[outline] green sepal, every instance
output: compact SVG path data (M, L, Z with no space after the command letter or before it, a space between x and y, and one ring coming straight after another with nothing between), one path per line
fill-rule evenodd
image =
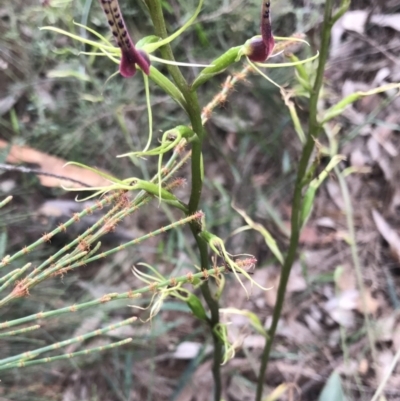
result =
M186 302L189 307L195 316L201 320L206 321L208 321L208 317L202 304L200 300L196 295L192 294L190 294L188 299Z
M143 190L148 193L173 206L174 206L187 213L187 208L177 197L167 190L163 188L160 189L159 185L147 181L141 180L137 180L137 181L132 189L137 190Z
M211 62L212 66L204 68L200 73L193 83L191 89L193 91L216 75L222 72L237 61L239 54L239 52L242 46L238 46L230 49L218 58Z

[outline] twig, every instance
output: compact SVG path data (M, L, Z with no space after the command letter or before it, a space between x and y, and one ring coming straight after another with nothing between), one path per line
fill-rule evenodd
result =
M81 186L89 188L91 186L79 180L78 180L64 176L59 175L47 172L41 170L33 169L27 167L19 166L15 166L7 164L0 163L0 168L1 170L10 171L16 171L24 173L31 174L47 176L60 179L60 180L67 181L81 185Z

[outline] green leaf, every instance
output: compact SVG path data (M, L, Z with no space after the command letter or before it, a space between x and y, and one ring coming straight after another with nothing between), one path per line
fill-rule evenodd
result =
M337 372L333 372L329 378L322 391L317 401L345 401L347 400L344 393L342 384L340 376Z
M304 198L301 213L301 226L305 225L312 211L315 197L317 190L319 187L327 177L330 171L340 162L345 159L342 155L335 155L328 164L326 168L321 172L319 176L311 181L309 186L304 196Z

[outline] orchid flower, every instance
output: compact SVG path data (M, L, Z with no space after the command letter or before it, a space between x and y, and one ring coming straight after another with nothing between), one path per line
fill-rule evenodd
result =
M278 37L273 35L272 31L270 13L270 0L262 0L261 15L261 21L260 25L261 35L258 35L246 41L244 45L232 48L212 62L212 66L205 68L194 81L192 85L192 90L194 90L214 76L222 72L231 65L240 60L244 55L251 67L270 82L282 90L281 86L276 83L258 68L275 68L295 66L314 60L320 55L318 53L312 57L302 60L294 61L287 63L263 63L268 59L282 53L286 46L282 44L276 46L276 41L286 41L288 45L296 42L300 42L308 44L308 42L298 36L288 37Z
M143 73L144 82L149 123L149 131L148 140L143 152L147 151L151 144L153 131L148 76L149 76L173 98L182 108L186 109L186 102L181 92L164 76L156 69L151 67L151 61L174 65L207 67L207 65L201 65L164 60L150 54L159 48L171 42L185 31L196 19L202 7L204 0L200 0L194 13L184 25L170 36L164 39L154 36L149 36L142 39L135 45L127 29L117 0L99 0L105 14L113 36L117 43L118 47L114 46L108 39L91 28L75 23L78 26L85 29L96 37L101 41L96 41L79 36L58 28L50 26L43 27L42 30L48 30L59 33L94 47L94 51L86 52L81 52L80 54L99 56L105 56L117 64L119 64L119 73L126 78L134 76L138 67ZM112 78L116 74L112 74L108 79Z
M117 43L118 47L114 46L107 38L90 28L77 23L74 24L85 29L101 40L99 41L84 38L61 29L50 26L42 27L41 30L48 30L59 33L86 44L93 46L96 51L86 52L81 52L81 54L100 56L106 56L111 60L119 65L119 73L124 77L130 77L134 76L138 67L143 71L145 75L149 75L151 62L161 62L167 64L186 66L196 66L196 64L182 63L164 60L150 54L159 48L171 42L185 31L196 19L202 7L204 0L200 0L195 12L192 16L181 28L165 39L161 39L156 36L145 37L135 45L127 29L119 7L118 0L99 0L105 14L113 36ZM203 65L197 65L201 67L207 67Z
M147 75L149 75L150 60L144 51L136 49L128 32L117 0L100 0L101 5L106 15L108 23L113 34L121 51L121 59L119 69L120 74L124 77L132 77L136 72L136 66L140 67L143 72Z
M318 53L314 56L310 58L296 62L285 63L267 64L264 63L269 57L278 55L283 51L281 51L274 54L275 44L275 40L298 41L308 44L306 41L300 38L294 38L274 37L272 33L270 10L270 0L262 0L260 30L261 28L261 35L253 38L247 41L239 53L241 55L245 55L250 65L261 75L276 86L282 90L283 89L258 68L256 67L263 67L272 68L293 66L313 60L318 57Z

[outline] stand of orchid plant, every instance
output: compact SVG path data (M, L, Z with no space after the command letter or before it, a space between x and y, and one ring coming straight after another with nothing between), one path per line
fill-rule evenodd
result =
M306 60L299 60L288 52L289 63L264 64L266 60L282 52L295 42L306 42L299 36L288 38L277 38L272 35L270 19L270 3L263 0L261 10L261 35L250 39L243 45L231 48L204 68L193 82L187 82L179 69L190 64L176 62L169 44L194 23L203 6L203 0L199 4L193 15L179 30L168 37L160 0L145 0L154 28L154 36L142 38L135 45L126 28L117 0L100 0L117 47L108 39L89 27L79 25L88 31L92 39L83 38L55 27L40 28L70 37L91 47L91 51L84 53L93 56L104 56L119 65L119 74L131 79L139 69L143 77L149 116L149 136L145 149L117 157L143 157L158 156L158 173L149 181L138 178L119 179L78 163L73 163L96 172L111 182L107 187L78 189L91 191L89 198L99 198L95 203L17 253L5 257L0 263L0 279L0 307L10 304L15 299L29 296L36 286L50 277L68 275L75 269L188 223L195 239L200 257L200 266L197 270L178 277L163 277L154 266L144 265L151 273L145 273L134 267L132 272L145 283L144 287L123 293L108 293L97 299L68 307L44 312L7 322L0 322L0 338L34 330L40 327L35 322L122 299L130 300L133 305L135 299L148 292L153 294L149 317L156 315L167 296L173 296L186 302L195 316L209 325L214 345L213 359L214 400L219 401L221 397L220 365L234 355L234 347L227 339L227 325L220 323L220 313L241 313L247 315L253 328L264 335L266 343L260 365L256 400L261 401L267 365L282 307L291 267L295 259L301 230L310 215L316 191L326 176L342 159L341 155L331 154L331 161L319 176L314 176L320 155L310 164L315 148L315 141L324 130L324 125L340 114L346 106L360 97L399 86L382 87L370 92L353 94L323 112L318 107L318 101L323 83L323 75L328 54L331 27L349 7L349 0L342 0L339 10L333 11L333 0L326 0L320 48L316 55ZM244 211L237 210L245 219L247 226L262 233L268 246L283 268L271 327L267 331L253 313L228 309L220 310L218 302L224 287L224 274L234 275L246 292L242 280L247 279L255 283L248 271L257 261L250 255L231 256L226 249L222 240L206 229L207 217L199 210L204 174L202 148L207 136L205 125L213 110L227 99L234 86L251 72L256 72L271 81L261 68L291 67L296 69L297 84L290 90L281 88L282 97L290 112L296 132L303 148L297 171L297 176L293 197L290 242L287 252L282 252L266 229L251 220ZM182 219L107 251L102 251L100 238L114 229L117 224L153 199L167 204L181 211ZM131 324L136 318L131 318L120 323L71 339L0 360L0 370L34 365L105 350L128 343L130 338L110 345L67 354L38 358L43 353L102 334L119 326ZM89 229L34 269L28 264L18 268L18 259L65 230L84 216L107 206L109 210ZM152 80L186 112L187 121L165 132L158 147L151 149L153 129L148 79ZM196 91L206 82L241 60L246 59L246 64L240 73L228 77L221 91L202 109L199 104ZM191 159L191 181L190 198L187 204L174 195L174 189L183 184L183 180L175 178L177 171ZM291 98L302 96L309 98L309 129L304 133ZM167 65L168 75L162 74L153 64L162 62ZM211 268L208 253L209 248L213 251L218 263ZM195 288L200 289L208 310L194 293ZM217 288L216 293L211 292L210 279ZM4 206L12 199L5 199L0 206ZM160 51L160 57L153 55L155 51Z

